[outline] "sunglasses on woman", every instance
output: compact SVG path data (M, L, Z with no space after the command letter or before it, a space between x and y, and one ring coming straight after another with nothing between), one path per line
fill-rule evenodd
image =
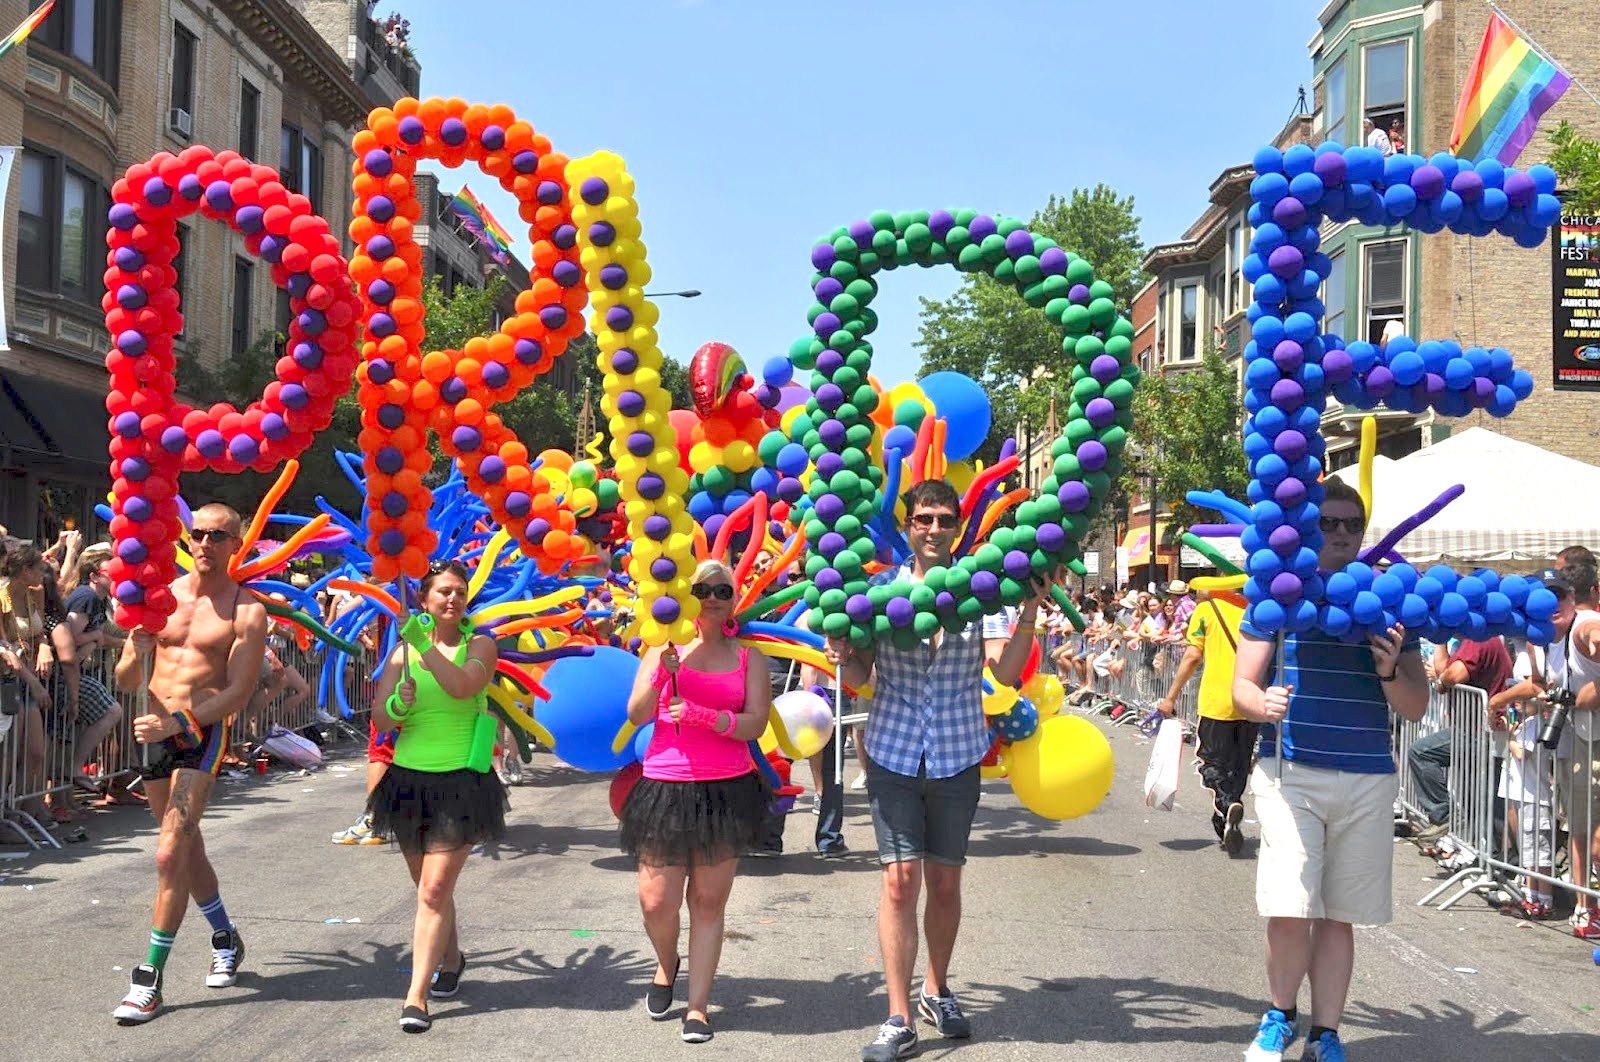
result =
M721 601L731 601L734 595L734 588L728 584L718 584L698 583L691 586L691 592L695 598L703 600L713 597Z

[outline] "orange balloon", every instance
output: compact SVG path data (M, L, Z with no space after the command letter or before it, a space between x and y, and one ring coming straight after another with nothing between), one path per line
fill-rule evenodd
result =
M554 447L540 452L538 457L544 466L564 472L569 472L573 463L573 457L568 453Z

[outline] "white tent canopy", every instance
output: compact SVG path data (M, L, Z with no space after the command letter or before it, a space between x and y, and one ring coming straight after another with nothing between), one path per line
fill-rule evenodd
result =
M1466 492L1428 522L1401 540L1396 550L1410 562L1484 563L1496 561L1547 562L1566 546L1590 543L1600 528L1600 468L1476 426L1394 462L1375 461L1373 477L1373 512L1365 542L1372 544L1454 484L1463 484ZM1332 474L1353 486L1358 485L1358 467L1350 466Z

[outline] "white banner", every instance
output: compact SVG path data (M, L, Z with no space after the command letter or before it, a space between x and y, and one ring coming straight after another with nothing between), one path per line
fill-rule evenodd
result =
M0 249L4 249L4 220L5 212L2 206L5 202L17 152L21 150L18 146L0 147ZM2 257L0 257L0 350L9 349L9 344L4 293L13 290L11 285L7 283L7 271Z

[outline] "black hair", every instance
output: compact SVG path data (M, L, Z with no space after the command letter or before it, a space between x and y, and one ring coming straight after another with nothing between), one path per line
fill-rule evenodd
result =
M908 518L918 507L926 506L946 508L959 515L960 509L960 496L952 485L942 479L928 479L915 484L902 496Z
M1579 603L1587 603L1593 600L1598 582L1596 565L1591 561L1569 560L1557 575L1557 581L1570 587L1574 597Z
M0 564L0 574L9 577L16 575L25 569L40 563L43 558L42 552L29 540L17 539L7 544L3 560Z
M1564 567L1575 562L1582 562L1594 565L1597 561L1595 554L1583 545L1572 545L1561 550L1556 556Z

